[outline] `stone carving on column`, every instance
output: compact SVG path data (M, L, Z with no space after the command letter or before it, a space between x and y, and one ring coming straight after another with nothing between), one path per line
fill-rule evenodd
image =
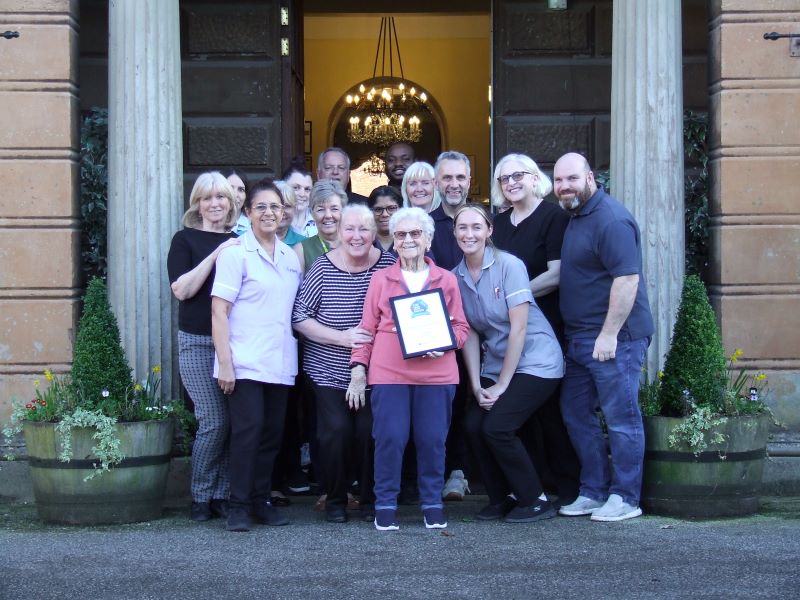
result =
M681 7L679 0L663 0L643 2L639 0L613 0L611 144L611 169L612 193L631 210L641 229L645 280L656 329L650 348L647 365L651 378L657 372L668 349L684 276L683 117Z
M109 297L119 322L123 346L137 379L146 377L151 366L161 365L165 397L177 397L179 381L174 343L177 315L166 272L166 258L171 237L179 227L183 209L181 80L180 61L179 0L111 0L109 4L109 206L108 211Z

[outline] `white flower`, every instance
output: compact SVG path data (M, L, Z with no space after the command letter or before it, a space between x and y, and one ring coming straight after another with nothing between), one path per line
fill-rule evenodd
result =
M101 395L105 398L109 397L110 395L110 394L109 390L104 388L101 392Z

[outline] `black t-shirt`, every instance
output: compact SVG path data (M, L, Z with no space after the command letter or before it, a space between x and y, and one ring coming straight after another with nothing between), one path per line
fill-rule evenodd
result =
M232 233L223 233L209 232L187 227L177 232L173 237L167 259L168 280L172 283L182 275L192 270L215 250L222 242L237 237ZM179 302L179 329L184 332L199 335L211 335L211 291L214 279L215 270L213 267L208 277L196 294L191 298Z
M569 222L569 215L556 204L543 200L532 213L515 226L511 222L511 210L497 215L494 220L494 230L492 238L496 247L517 256L525 264L529 279L533 279L547 270L547 261L560 260L564 233ZM559 308L559 290L534 299L552 327L559 340L563 345L564 335L563 322Z

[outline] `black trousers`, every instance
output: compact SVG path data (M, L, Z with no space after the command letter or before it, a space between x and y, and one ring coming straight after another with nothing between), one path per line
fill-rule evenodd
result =
M537 472L517 432L537 409L544 404L558 386L560 379L546 379L526 374L518 373L513 376L508 388L489 411L482 409L474 399L468 407L464 423L467 439L479 465L488 496L491 504L499 504L509 492L514 492L521 506L531 506L543 491ZM486 387L493 385L493 381L481 378L481 386Z
M345 396L345 390L319 385L312 382L316 401L317 423L317 436L319 447L319 463L322 468L327 495L326 506L344 508L347 504L347 493L355 477L359 480L361 506L374 504L374 442L372 436L372 414L368 392L365 406L356 411L349 408Z
M265 383L244 379L237 379L229 401L231 428L230 450L231 454L230 476L231 480L230 503L231 507L246 507L269 499L271 488L271 476L275 459L280 447L285 418L289 386Z

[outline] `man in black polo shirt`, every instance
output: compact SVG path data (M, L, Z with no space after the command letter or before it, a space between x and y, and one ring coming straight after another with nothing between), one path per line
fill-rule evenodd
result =
M342 148L331 147L324 150L319 156L318 161L317 174L318 180L333 180L339 182L348 195L348 204L358 203L366 205L368 198L351 190L350 188L350 167L351 163L349 155Z
M562 207L572 215L564 237L561 255L560 306L567 341L566 370L561 392L562 415L581 464L581 492L576 501L560 509L560 514L569 516L588 515L595 521L618 521L642 515L639 503L643 468L644 434L638 399L639 380L645 356L654 328L642 273L641 235L633 216L622 204L598 188L586 159L571 152L561 157L554 166L554 192ZM602 409L607 426L613 469L609 469L607 448L596 408Z

